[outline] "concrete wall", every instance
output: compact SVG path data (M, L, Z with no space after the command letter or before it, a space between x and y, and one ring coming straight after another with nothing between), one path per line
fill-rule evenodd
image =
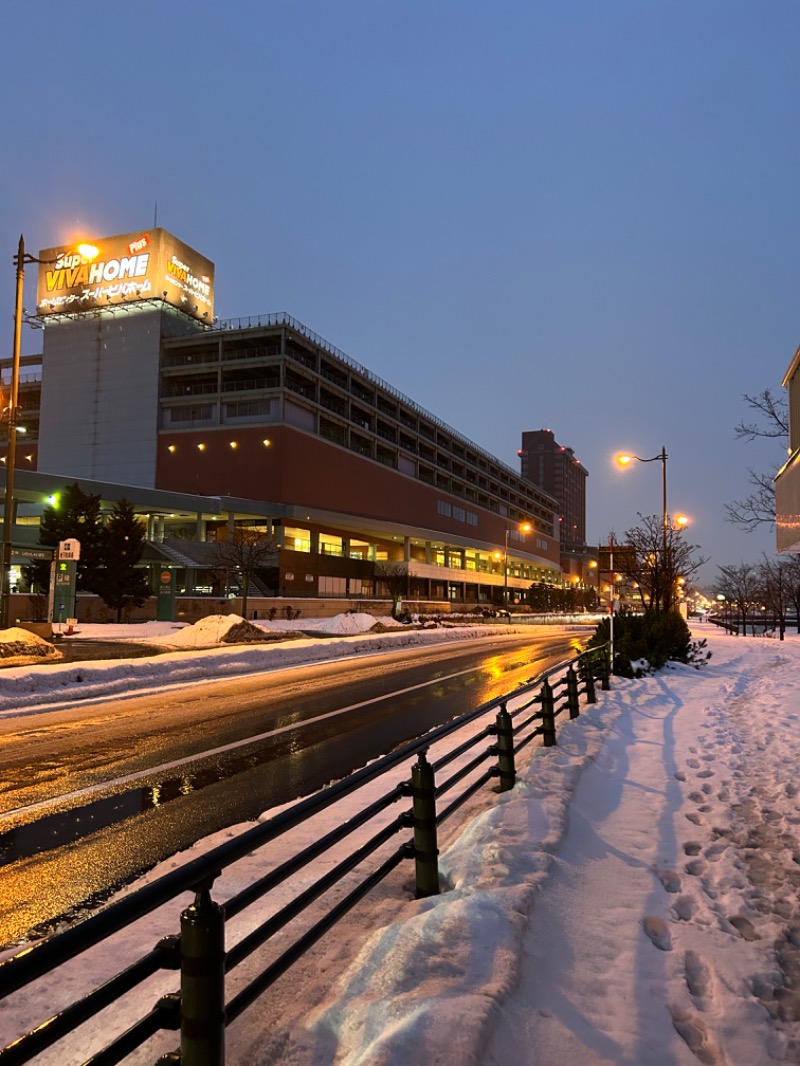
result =
M159 366L162 334L186 331L185 317L158 310L133 307L129 310L107 311L61 323L47 323L43 348L40 430L37 467L44 472L145 487L155 486L159 399Z

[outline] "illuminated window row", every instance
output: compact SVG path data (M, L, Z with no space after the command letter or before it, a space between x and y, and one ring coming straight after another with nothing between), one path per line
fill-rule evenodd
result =
M229 449L236 450L239 446L239 442L235 440L232 440L228 442ZM206 450L208 446L205 442L200 442L196 445L196 449L202 452ZM174 444L169 444L167 450L171 453L175 453L178 449L178 445ZM262 445L266 447L271 446L271 440L269 439L262 440Z

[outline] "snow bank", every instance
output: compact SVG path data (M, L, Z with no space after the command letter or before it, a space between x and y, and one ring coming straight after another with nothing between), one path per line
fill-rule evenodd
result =
M53 645L34 634L19 627L0 630L0 657L7 666L10 662L22 664L38 662L44 660L54 661L62 659L63 655Z

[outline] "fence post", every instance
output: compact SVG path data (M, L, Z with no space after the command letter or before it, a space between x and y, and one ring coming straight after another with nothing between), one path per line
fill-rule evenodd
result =
M513 726L511 717L504 701L496 717L496 727L497 743L496 748L498 759L499 785L498 791L502 792L512 789L515 783L515 764L513 742Z
M581 672L583 677L585 688L587 704L595 704L597 700L594 676L594 671L593 663L589 658L581 660Z
M434 770L427 760L425 750L419 754L418 761L412 768L412 783L415 869L416 881L416 899L439 894L440 888L439 879Z
M606 650L602 655L600 662L601 690L606 691L610 689L610 666L609 655Z
M180 949L181 955L181 1066L224 1066L225 1058L224 943L224 909L213 901L210 895L212 879L197 887L194 901L181 915Z
M553 691L549 681L545 680L542 685L541 699L542 707L542 730L543 746L552 746L557 745L555 724L554 701Z
M577 674L571 665L567 672L566 678L567 698L567 703L570 719L573 720L579 717L580 712Z

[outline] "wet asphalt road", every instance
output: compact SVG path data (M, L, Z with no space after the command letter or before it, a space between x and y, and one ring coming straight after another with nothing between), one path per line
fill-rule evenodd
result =
M10 944L34 928L44 931L56 918L76 916L155 863L208 834L257 816L263 811L313 791L435 725L514 688L553 660L560 661L571 651L569 636L557 634L544 638L519 637L413 649L177 687L157 693L134 692L127 699L95 699L0 722L0 748L3 770L0 786L0 891L6 904L0 925L0 943ZM69 647L84 660L90 652L103 659L102 642L79 641ZM131 645L113 641L114 657L130 657Z

